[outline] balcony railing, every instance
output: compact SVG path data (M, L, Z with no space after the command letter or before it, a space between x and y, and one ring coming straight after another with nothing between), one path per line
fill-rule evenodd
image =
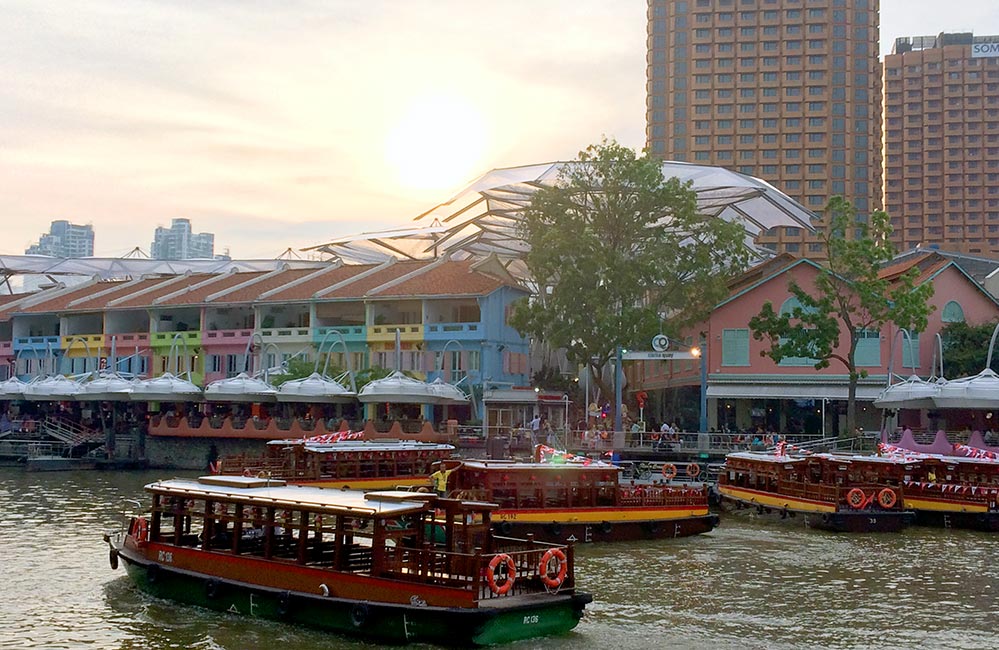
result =
M15 351L23 349L32 349L44 351L48 348L59 349L61 340L59 336L31 336L27 337L16 337L13 342L13 348Z
M424 326L421 324L385 324L383 325L374 325L367 328L368 332L367 339L370 342L390 342L395 340L396 332L399 332L401 341L416 342L424 340Z
M149 336L150 345L154 347L169 347L173 342L175 337L183 341L190 347L200 344L201 338L201 333L198 329L193 331L173 332L161 332L151 333Z
M450 323L435 323L425 325L425 338L427 341L438 340L481 340L483 337L483 328L481 322Z
M330 331L336 331L343 335L345 341L349 343L362 343L366 341L366 327L362 325L338 325L336 326L322 326L314 329L313 342L319 345L325 338L328 343L338 339L334 336L326 336Z

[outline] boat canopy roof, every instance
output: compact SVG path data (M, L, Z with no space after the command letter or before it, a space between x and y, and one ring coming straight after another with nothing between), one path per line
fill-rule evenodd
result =
M735 452L727 455L726 459L735 459L766 463L783 464L799 462L803 462L814 456L789 456L785 455L779 456L771 453L751 452Z
M331 453L370 452L389 451L393 452L406 451L454 451L455 447L451 444L426 442L407 440L394 440L390 439L365 441L353 440L348 440L326 443L297 439L271 440L266 444L283 447L302 446L306 452L321 453Z
M621 467L608 464L599 464L587 465L571 463L553 463L479 460L461 460L461 465L470 469L501 472L514 470L529 471L557 472L574 471L583 471L594 472L611 470L616 471L622 471Z
M287 484L282 480L237 476L211 475L195 479L168 479L149 484L144 488L150 492L169 496L236 501L248 505L271 506L315 510L350 516L368 516L378 518L393 517L408 513L425 511L436 502L437 496L429 493L398 491L365 492L358 490L339 490Z

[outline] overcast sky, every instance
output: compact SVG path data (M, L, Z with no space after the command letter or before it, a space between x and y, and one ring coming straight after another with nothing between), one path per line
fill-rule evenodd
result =
M284 251L359 232L402 225L487 169L567 158L605 134L638 149L644 145L646 0L421 0L94 0L69 3L38 0L0 0L0 253L20 254L57 218L95 225L97 255L122 255L136 246L148 251L154 228L176 217L190 217L196 232L215 232L217 253L228 247L235 258L273 257ZM888 52L895 37L972 30L979 34L999 34L999 2L992 0L881 0L882 52Z

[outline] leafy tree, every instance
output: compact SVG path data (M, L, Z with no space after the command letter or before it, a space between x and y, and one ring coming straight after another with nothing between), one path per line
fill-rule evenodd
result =
M755 340L769 339L770 348L760 353L779 363L788 356L814 359L816 369L827 368L834 359L845 365L849 377L847 421L847 431L850 436L856 427L856 391L858 380L867 373L857 367L856 354L859 340L866 331L879 331L887 321L916 332L925 330L931 308L927 303L934 290L930 283L914 286L918 271L914 268L895 279L878 277L882 267L895 256L888 238L892 230L888 216L883 210L873 213L868 221L857 220L854 207L842 197L835 197L828 204L816 231L828 255L828 262L815 279L814 289L801 287L792 280L787 288L800 304L790 313L777 313L770 302L765 303L758 314L748 321ZM845 333L848 345L840 346L840 336Z
M744 268L748 259L743 226L699 213L695 193L676 178L664 178L661 162L606 139L581 151L576 160L563 166L554 185L537 190L522 220L520 235L531 247L525 261L537 289L536 295L517 304L511 323L524 335L530 335L554 349L564 348L570 364L586 366L594 384L606 394L611 394L600 373L619 346L647 348L655 333L677 334L685 325L701 320L725 293L724 278Z
M279 386L288 381L305 378L313 373L315 366L314 362L305 360L299 357L294 357L283 364L284 374L274 374L269 377L270 382L275 386Z
M996 326L995 322L973 326L963 322L955 322L946 324L941 333L943 345L943 355L946 362L944 368L946 375L951 379L978 374L986 367L989 344ZM993 354L992 364L994 368L999 355Z

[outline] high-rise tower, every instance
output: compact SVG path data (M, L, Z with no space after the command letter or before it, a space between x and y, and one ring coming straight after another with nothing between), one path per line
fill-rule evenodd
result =
M820 210L832 196L841 195L850 200L862 215L880 207L880 89L878 0L648 0L647 144L653 156L721 166L765 179L811 209ZM761 236L761 244L800 255L822 256L821 247L797 229L787 228Z

